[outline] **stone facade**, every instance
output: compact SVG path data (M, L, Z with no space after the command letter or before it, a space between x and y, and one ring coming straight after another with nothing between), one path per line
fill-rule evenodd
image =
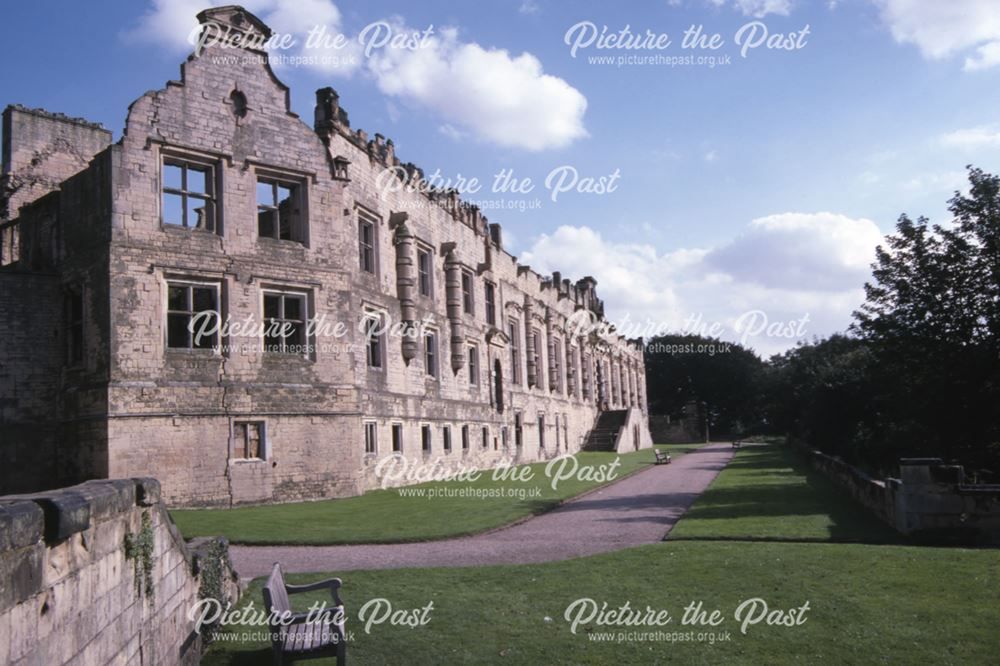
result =
M38 340L36 345L4 345L0 376L3 443L4 480L13 490L96 477L157 476L167 500L178 505L226 505L352 495L375 486L378 461L394 456L450 467L539 460L580 449L602 410L629 410L632 446L649 447L642 341L588 332L573 324L581 318L602 322L604 309L590 277L575 281L537 274L503 249L501 228L452 192L422 187L422 171L397 159L392 141L351 128L335 90L319 89L312 128L290 110L288 89L273 75L264 53L209 46L182 64L181 78L131 104L122 140L110 146L103 128L54 114L10 107L5 111L4 164L5 194L11 220L1 225L5 268L0 269L0 300L25 313L21 320L1 322L3 339ZM179 344L184 313L210 312L229 322L314 319L319 330L279 340L223 335ZM53 172L27 188L22 175L52 143L63 147L74 132L83 135ZM259 35L270 34L266 26L238 7L203 11L200 20ZM40 450L51 451L51 470L36 478L20 462ZM345 325L339 337L328 335L337 321ZM29 116L32 133L20 136Z

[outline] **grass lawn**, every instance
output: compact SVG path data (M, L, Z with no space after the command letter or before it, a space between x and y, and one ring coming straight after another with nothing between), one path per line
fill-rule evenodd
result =
M844 543L853 540L893 541L892 534L871 521L850 501L804 469L788 449L746 447L677 527L708 540L674 540L592 557L535 565L335 572L288 576L296 584L338 574L344 581L342 595L348 608L349 661L363 664L437 663L488 664L821 663L994 664L1000 651L1000 551L911 547L886 543ZM622 627L583 622L574 635L564 615L568 606L583 597L614 609L628 601L633 609L667 610L674 619L663 627ZM244 627L232 627L208 651L204 664L268 664L271 656L267 642ZM367 601L386 598L395 610L422 608L433 601L429 624L414 628L376 623L367 634L358 612ZM755 624L742 633L735 612L741 601L762 598L770 611L795 609L810 604L799 626ZM685 606L700 601L706 610L721 610L723 621L714 628L680 624ZM256 581L240 603L261 607L260 581ZM709 540L740 535L802 542ZM301 611L322 595L303 595L293 601ZM656 641L618 634L662 632Z
M357 497L311 502L222 509L176 510L170 512L185 537L223 535L233 543L254 544L309 544L384 543L429 540L478 533L551 509L566 500L604 484L599 481L574 479L562 480L554 491L545 472L545 463L534 463L532 481L494 480L488 470L475 482L455 481L426 483L408 487L419 489L507 489L525 493L523 497L491 497L472 499L468 497L417 497L401 495L398 489L374 490ZM654 456L650 449L621 455L616 480L652 465ZM577 453L580 467L606 465L612 462L618 454L598 452ZM658 445L675 457L703 444Z
M904 539L818 472L814 471L794 449L780 444L745 445L668 535L670 539L733 539L827 541L881 543L904 543Z
M348 608L349 662L360 664L474 664L831 663L969 664L995 663L1000 650L1000 551L941 549L854 544L668 541L609 554L549 564L474 568L344 572L342 595ZM584 596L616 608L628 601L633 608L667 609L675 618L660 631L692 633L694 640L601 642L591 636L624 629L585 623L573 634L564 616L567 605ZM267 643L247 639L247 629L240 627L214 644L202 664L268 664L271 657ZM417 627L375 625L367 635L357 613L365 601L387 598L394 610L424 607L434 601L428 625ZM733 612L742 600L761 597L771 610L797 608L809 601L805 623L795 627L756 624L741 634ZM683 608L694 600L723 612L724 622L712 631L730 633L730 639L712 644L696 639L700 629L679 625ZM322 595L295 595L293 603L303 610ZM243 597L261 608L259 581ZM294 583L316 580L326 574L289 576ZM628 631L651 632L658 628L628 627Z

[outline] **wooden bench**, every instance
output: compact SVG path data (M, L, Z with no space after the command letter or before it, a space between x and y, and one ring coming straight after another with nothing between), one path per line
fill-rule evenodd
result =
M671 464L671 458L669 454L660 449L654 447L653 451L655 456L655 464Z
M336 656L338 666L344 666L346 662L346 646L343 604L339 597L340 579L335 578L304 585L285 584L279 563L275 564L263 590L264 605L269 614L269 628L272 640L273 662L276 666L299 660ZM310 622L307 613L296 613L292 611L288 595L328 589L334 606L328 606Z
M732 443L732 448L736 449L741 448L742 444L742 440L734 440Z

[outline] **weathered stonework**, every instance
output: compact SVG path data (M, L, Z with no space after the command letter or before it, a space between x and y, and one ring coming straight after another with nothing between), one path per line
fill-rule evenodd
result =
M203 642L188 614L200 598L199 555L185 544L159 498L159 485L155 479L117 479L89 482L64 489L23 496L0 496L0 616L0 663L16 665L43 664L198 664ZM218 586L226 600L235 601L240 591L233 570L223 567ZM148 563L141 561L125 545L139 534L149 540Z
M140 97L130 107L123 139L108 147L98 129L67 153L87 158L82 171L62 166L46 181L43 196L18 195L3 230L5 266L0 272L0 300L23 312L23 319L0 322L0 336L20 341L0 351L0 393L3 483L9 490L26 490L97 477L155 476L161 480L165 499L175 505L220 505L346 496L374 487L377 461L393 454L393 431L400 426L402 455L447 466L496 464L500 459L537 460L580 449L602 410L629 410L629 447L649 447L642 345L616 336L576 336L570 318L581 313L604 317L594 280L539 275L503 249L501 229L451 191L383 187L387 179L416 186L422 172L397 158L392 141L351 128L335 90L320 89L312 128L290 110L288 93L261 53L210 46L181 65L181 79ZM178 349L167 346L167 283L202 285L216 293L221 318L263 320L263 294L284 293L303 298L310 317L349 324L344 338L313 337L313 351L296 355L240 347L246 340L220 339L214 349ZM164 161L208 170L212 203L188 215L211 221L200 229L165 222ZM258 225L258 182L294 186L288 238L265 237ZM437 344L430 373L424 337L383 336L373 364L361 323L367 314L411 330L432 319ZM204 11L199 18L265 34L267 28L237 7ZM238 444L244 422L262 423L263 451L259 459L241 459ZM27 111L10 106L4 146L28 143L16 134ZM83 323L67 322L65 295L82 294ZM51 141L63 141L63 124L80 122L46 113ZM65 361L74 330L83 330L84 357ZM4 160L5 179L16 180L24 171L23 161ZM31 150L46 152L46 132L33 129ZM25 466L33 452L45 450L49 467ZM367 260L360 236L367 222L372 241ZM424 426L430 427L430 452L423 448ZM471 287L471 312L466 306L465 285ZM445 428L450 432L451 450L444 449Z

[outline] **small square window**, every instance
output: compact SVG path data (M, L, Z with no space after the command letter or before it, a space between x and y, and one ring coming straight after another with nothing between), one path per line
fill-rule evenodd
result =
M241 459L255 459L262 460L266 459L265 442L265 426L263 422L257 421L240 421L234 423L234 458Z
M218 304L218 285L204 285L167 281L167 325L166 332L168 348L181 349L210 349L217 348L219 343L218 332L219 311Z
M215 231L215 210L214 169L208 165L168 157L164 157L161 172L161 221L166 225L184 228Z
M288 354L305 355L309 353L306 337L307 306L305 293L264 292L263 305L265 325L264 338L264 348L266 352Z
M481 444L483 449L487 449L489 446L489 426L483 426L481 430L481 440L482 438Z
M468 451L470 447L470 429L469 425L463 425L461 433L462 443L462 451Z
M443 426L442 436L443 434L443 448L446 453L450 453L452 448L451 437L451 431L450 426Z
M392 449L394 453L401 453L403 449L403 428L402 424L396 423L392 425Z
M305 242L301 199L302 185L299 183L274 179L267 177L258 177L256 189L258 216L258 236L279 240L287 240L301 243Z

